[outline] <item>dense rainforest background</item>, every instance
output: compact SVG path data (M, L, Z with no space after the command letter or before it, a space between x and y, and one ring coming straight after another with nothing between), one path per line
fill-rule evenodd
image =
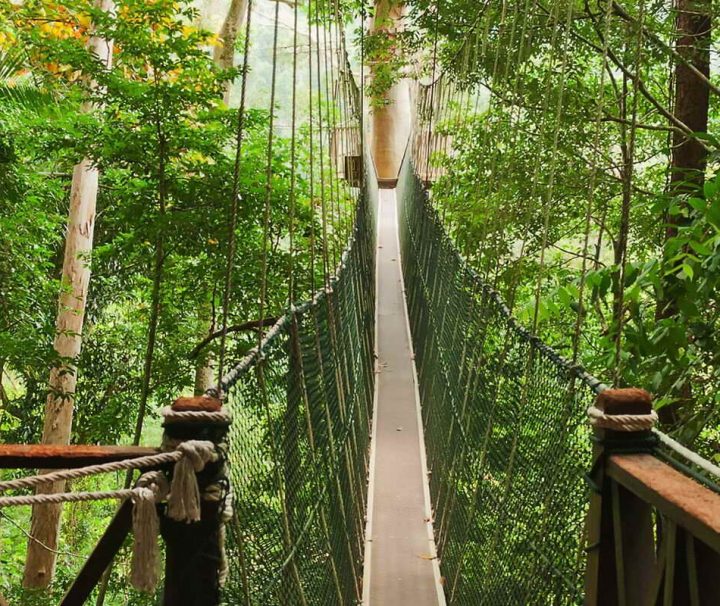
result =
M228 240L228 208L232 197L238 111L247 4L134 1L109 6L90 2L3 2L0 14L0 309L0 431L4 442L37 443L42 440L50 368L56 369L50 388L61 402L75 400L72 443L160 443L159 409L182 393L201 393L216 382ZM227 358L234 364L256 342L258 328L271 325L288 304L290 256L293 264L293 288L298 300L310 296L313 282L322 283L322 264L311 265L312 251L328 250L335 260L347 236L342 227L322 233L319 210L310 205L307 125L294 130L293 208L291 213L290 96L292 88L293 8L283 3L280 14L275 134L272 149L272 203L266 255L267 298L265 319L257 318L264 230L265 173L270 122L270 90L275 2L260 2L254 7L246 93L232 288ZM115 510L115 502L65 507L55 583L48 592L21 592L30 513L26 508L1 514L0 591L11 603L42 604L57 600ZM85 224L67 231L69 202L76 199L77 164L99 172L96 209ZM92 268L81 298L71 276L63 275L63 250L73 236L87 236L89 224L90 244L78 254L80 270ZM122 558L107 587L107 603L144 603L140 596L129 598ZM123 484L124 474L74 484L73 489ZM63 340L82 342L81 354L71 358L58 349ZM109 50L110 61L87 49L91 33ZM63 312L80 325L57 330ZM352 208L337 202L336 218L348 219ZM296 120L307 124L307 103L298 105ZM304 60L307 64L309 27L305 26ZM288 240L291 214L294 228L292 252ZM309 95L307 81L301 81L298 94ZM82 323L82 297L87 296ZM68 377L78 382L68 389Z
M412 14L437 43L430 47L412 31L405 32L402 43L425 55L419 95L426 103L419 116L420 130L429 123L435 139L425 157L439 176L432 193L458 245L487 281L499 288L515 315L546 342L605 381L618 386L639 386L653 392L663 427L713 459L720 460L718 294L720 206L717 177L717 36L713 27L717 9L708 2L530 2L489 4L477 10L464 3L418 4Z
M542 1L413 0L406 3L402 31L389 33L378 19L361 41L372 76L364 82L371 112L384 107L386 93L400 78L416 79L414 125L431 133L426 170L438 177L431 192L457 244L478 271L498 288L518 317L550 344L609 384L641 386L655 393L664 426L684 443L720 461L720 345L718 341L720 260L720 196L717 179L717 36L712 28L716 10L708 0ZM244 49L245 2L122 0L110 12L104 3L0 0L0 435L4 442L40 442L49 392L76 378L71 441L79 443L159 443L158 409L182 393L202 392L216 377L227 251L227 221ZM279 6L278 83L274 108L269 107L275 2L260 0L253 7L253 41L248 52L247 105L229 325L233 327L227 358L238 359L256 340L258 330L287 307L291 265L294 299L307 298L324 271L313 259L343 247L352 210L348 199L335 209L338 228L323 235L317 201L311 190L309 147L312 119L300 109L294 172L291 168L290 100L294 81L298 96L313 95L305 80L292 78L292 1ZM30 511L0 511L0 591L12 604L47 604L61 594L115 509L115 503L67 505L64 510L55 582L47 591L22 591ZM73 175L79 163L100 174L93 240L80 259L91 268L82 330L57 334L58 298L74 296L62 273ZM258 317L265 184L258 176L265 168L271 111L275 113L266 317ZM120 557L97 604L153 604L127 588L127 562ZM355 76L359 78L362 20L374 10L360 1L342 2ZM114 42L105 60L86 49L91 34ZM62 337L82 344L79 355L69 357L57 349ZM289 245L291 187L296 205L294 245ZM82 481L77 488L122 483L119 478ZM301 63L312 46L311 29L299 43ZM303 21L313 6L300 2Z

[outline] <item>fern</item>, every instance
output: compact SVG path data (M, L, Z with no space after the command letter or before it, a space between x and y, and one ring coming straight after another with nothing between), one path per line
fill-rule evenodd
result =
M15 109L20 110L39 111L46 108L48 104L53 102L53 97L48 93L38 88L32 81L31 76L16 76L26 65L24 53L18 49L10 49L0 53L0 105L10 110Z

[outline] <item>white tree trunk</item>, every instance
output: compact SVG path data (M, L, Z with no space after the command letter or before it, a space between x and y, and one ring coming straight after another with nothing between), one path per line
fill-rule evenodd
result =
M231 0L228 12L219 32L220 43L214 48L213 59L220 69L229 69L234 67L234 61L235 47L238 35L245 22L247 16L248 0ZM199 355L195 366L194 389L195 395L201 395L215 384L215 370L214 357L208 348L207 350ZM207 302L199 308L200 339L214 332L215 326L211 303ZM224 89L223 100L226 105L230 105L230 98L232 87L232 82L227 82Z
M224 22L219 33L220 43L215 48L213 57L217 65L223 69L229 69L234 67L234 61L235 47L237 40L238 34L244 23L247 15L247 10L248 0L232 0ZM232 82L226 82L223 99L226 105L229 105L232 86Z
M75 361L80 353L85 309L90 276L90 255L92 251L99 174L88 158L83 160L74 169L71 189L69 214L64 257L61 290L59 298L54 349L62 362L51 370L42 440L42 444L68 444L71 434L76 382L76 370ZM46 588L54 576L57 546L60 527L61 505L34 506L23 583L26 588ZM92 36L88 42L88 47L110 68L112 58L112 42ZM58 492L63 490L65 484L60 482L38 488L38 492ZM98 0L98 6L108 13L114 10L113 0Z
M214 357L209 347L198 355L195 365L194 392L195 395L202 395L209 389L214 386L216 379ZM215 331L215 321L212 304L210 300L199 306L198 317L199 328L198 333L199 338L202 339Z

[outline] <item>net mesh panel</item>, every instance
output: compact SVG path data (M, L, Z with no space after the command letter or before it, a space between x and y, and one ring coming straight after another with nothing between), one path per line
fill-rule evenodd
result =
M228 526L227 553L231 571L223 595L226 604L331 605L356 603L360 599L370 429L374 388L374 283L375 207L377 195L374 175L366 174L365 185L359 197L353 233L336 278L312 301L289 312L267 336L262 346L226 376L226 388L233 419L227 443L227 468L234 499L234 515ZM372 165L365 159L366 172Z
M591 445L585 410L593 401L599 383L565 361L515 322L500 297L460 258L407 157L398 184L403 269L422 405L436 536L447 598L453 604L581 604L584 561L583 527L588 493L583 477L590 465Z

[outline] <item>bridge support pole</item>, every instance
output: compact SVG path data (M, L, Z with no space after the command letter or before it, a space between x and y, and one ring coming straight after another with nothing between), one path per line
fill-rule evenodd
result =
M646 453L652 451L653 437L649 429L640 431L619 431L595 428L594 435L593 468L588 476L591 487L590 506L587 519L587 563L585 585L585 603L589 606L642 605L646 603L644 597L652 581L655 562L652 507L638 498L624 487L612 481L606 472L605 461L611 452ZM609 416L632 415L651 415L652 403L650 395L639 389L605 390L598 396L596 407Z
M220 602L220 587L224 556L223 545L222 519L227 488L224 472L224 462L221 457L217 462L207 464L197 477L202 500L200 521L192 523L174 521L166 516L161 517L161 533L166 545L165 576L162 606L218 606ZM195 420L170 422L166 419L164 427L164 445L170 446L186 440L208 440L218 444L223 443L228 427L228 423L208 422ZM220 401L213 398L203 397L179 398L172 406L173 411L194 411L215 412L220 409Z
M594 464L588 479L593 490L587 522L588 534L585 603L592 606L654 606L658 604L686 604L693 606L720 604L720 585L716 582L720 568L720 495L701 484L713 481L694 472L691 467L667 454L659 444L663 441L667 446L669 438L652 432L652 427L657 418L652 412L650 395L638 389L605 390L599 397L595 408L588 411L595 424Z

